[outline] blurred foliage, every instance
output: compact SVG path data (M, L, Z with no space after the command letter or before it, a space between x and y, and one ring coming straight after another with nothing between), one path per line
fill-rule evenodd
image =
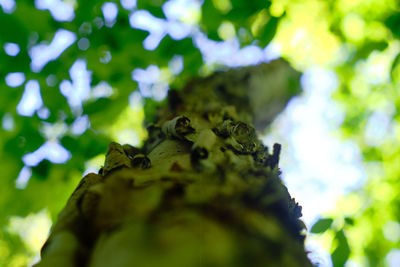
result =
M344 266L349 259L356 266L389 266L388 253L400 248L399 184L400 180L400 144L399 109L400 105L399 60L400 51L399 32L400 6L398 1L304 1L290 4L286 1L274 1L278 10L285 10L289 19L281 23L276 40L282 44L282 53L292 56L293 64L303 67L319 64L329 70L335 70L340 85L333 96L339 106L345 113L340 132L342 138L350 139L356 142L363 156L367 179L362 188L355 189L338 202L337 210L328 212L329 218L322 218L313 225L311 232L321 236L326 249L331 252L332 266ZM306 9L312 10L317 15L307 17L310 13L301 13ZM398 266L400 262L399 258L391 261L392 266Z
M195 36L202 33L212 40L220 42L236 37L241 47L256 45L263 48L271 41L292 64L302 71L316 64L336 72L340 85L333 96L346 115L341 128L342 137L356 141L362 152L368 177L364 187L353 191L338 204L338 209L312 226L311 231L329 241L326 248L331 251L333 266L343 266L348 259L363 266L386 266L385 257L392 248L400 248L400 143L399 110L400 102L400 4L395 0L340 0L332 1L310 0L297 1L283 0L225 0L179 1L179 5L193 3L175 18L167 17L165 6L177 1L145 0L97 1L47 1L73 9L71 17L58 18L54 8L41 8L41 1L19 0L12 6L13 1L0 1L0 119L2 126L0 133L0 168L2 172L0 202L0 266L24 266L36 254L21 234L11 230L10 220L46 209L54 220L86 169L100 165L109 140L137 143L146 136L141 124L145 113L151 115L161 98L154 93L162 84L177 87L195 75L209 71L213 66L205 66ZM186 27L191 29L187 35L178 35L161 28L161 42L157 45L156 36L151 32L132 26L133 16L145 10L161 25L169 23L182 31ZM64 163L53 160L50 154L39 162L27 163L24 156L36 151L44 144L61 145L70 152L71 157ZM24 98L28 81L38 81L43 103L30 108L30 113L18 112L16 107ZM158 81L145 84L150 92L144 105L135 93L145 71L153 70L152 66L158 66ZM51 47L60 29L67 30L73 40L59 53L52 52ZM105 3L114 3L118 11L115 21L108 21L102 8ZM32 173L26 184L15 181L25 166ZM82 84L83 77L82 64L89 73L89 85ZM177 58L182 59L183 69L177 71L172 67ZM23 81L11 83L9 79L14 72ZM37 63L41 54L51 59L42 64ZM91 127L77 126L85 117ZM132 70L141 70L134 80ZM72 94L81 92L80 101ZM91 88L89 92L84 91L85 85ZM74 66L81 66L79 70L74 72Z
M21 266L27 264L38 252L39 247L32 250L32 244L23 238L23 234L10 230L14 221L45 209L54 220L86 169L100 168L102 157L110 140L138 144L146 135L142 125L144 113L140 99L129 106L130 101L135 102L133 93L138 87L138 81L151 66L157 66L161 81L176 87L198 74L203 64L202 55L192 38L202 31L211 38L220 40L224 33L216 34L222 22L227 23L248 33L243 45L257 43L264 46L271 40L275 32L279 18L271 17L268 11L269 1L255 1L250 5L244 0L227 1L230 10L222 10L219 1L206 1L200 9L200 2L194 1L185 12L174 18L167 18L163 4L167 1L38 1L22 0L17 2L1 0L0 18L0 118L3 127L0 133L1 157L0 167L3 173L0 186L2 190L0 197L0 266ZM148 10L160 29L168 23L181 27L190 27L190 32L184 36L163 33L159 44L151 38L152 32L132 26L133 16ZM18 109L29 91L29 81L37 81L42 102L36 105L25 103L25 112ZM47 145L60 146L69 151L71 156L58 161L51 158L61 151L46 152L40 157L38 151ZM151 93L144 105L146 114L151 114L163 96L153 99ZM183 70L174 71L169 67L177 57L182 60ZM135 81L132 71L138 69L143 71ZM261 12L269 21L255 21ZM39 162L26 160L34 153ZM117 13L116 18L109 17L116 7ZM146 48L145 43L151 41L156 44ZM251 28L258 26L257 34L253 34ZM149 91L155 90L154 80ZM67 17L69 7L74 11ZM56 10L64 11L62 17ZM44 228L42 236L48 234ZM60 33L64 34L63 38L58 38Z

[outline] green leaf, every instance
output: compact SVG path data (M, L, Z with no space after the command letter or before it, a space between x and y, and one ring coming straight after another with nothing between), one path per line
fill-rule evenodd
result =
M328 218L321 218L323 219L319 219L312 227L310 231L312 233L322 233L329 229L332 224L333 220L334 219Z
M352 226L354 225L354 219L350 217L345 217L345 219L344 219L346 224Z
M15 72L23 72L27 73L31 70L29 64L31 60L29 57L27 50L23 47L20 47L20 51L17 55L13 57L6 54L2 54L0 57L0 79L4 79L4 78L8 73Z
M157 109L160 105L160 102L157 101L152 99L153 98L144 98L144 107L145 119L146 123L150 124L151 123L155 123L156 119L156 113Z
M398 38L400 38L400 26L399 28L400 22L400 14L397 12L388 17L384 22L387 27L392 31L393 35L397 37Z
M74 22L79 25L84 22L91 21L97 16L101 17L101 4L106 1L90 0L82 0L80 1L76 1L78 2L78 6L75 12L75 17Z
M363 46L359 48L355 57L356 60L361 59L367 58L371 53L372 52L376 50L377 51L381 51L387 48L388 47L388 43L386 41L376 42L369 41L364 44L363 45Z
M391 66L391 72L390 70L391 75L391 79L394 83L398 83L400 80L400 52L395 58Z
M193 77L198 75L198 72L203 63L203 60L201 52L197 49L190 54L184 56L184 69L182 73L182 75L189 75Z
M106 152L108 145L111 141L110 138L104 135L96 133L92 130L88 129L85 133L79 136L80 137L64 136L61 140L61 144L72 153L73 157L71 159L76 166L80 167L78 163L85 161L98 155Z
M29 33L36 32L38 35L38 42L43 40L50 41L53 35L48 33L54 33L59 27L55 22L48 10L40 10L35 7L34 1L18 1L17 5L17 9L11 15L16 18L20 22L21 22ZM26 36L28 40L29 35Z
M109 137L102 134L95 133L93 130L89 129L81 136L83 137L79 139L81 145L83 146L81 151L86 160L94 157L100 154L107 152L108 144L112 141Z
M331 255L332 262L334 267L340 267L344 266L349 257L350 253L350 247L349 247L347 239L344 233L343 229L342 229L336 233L335 237L334 242L337 242L337 246L334 251Z
M15 116L15 125L16 131L14 135L9 137L4 143L4 150L8 152L11 155L17 158L21 158L25 154L32 152L39 148L44 142L45 140L38 131L40 123L40 120L34 117L29 117Z
M28 31L22 23L14 16L0 12L0 41L16 43L20 45L20 47L26 47L28 39Z
M214 6L212 2L212 0L205 0L203 4L201 9L202 11L201 26L204 31L210 39L218 41L222 41L221 40L217 32L220 25L224 18L220 12Z
M48 177L52 164L50 161L46 160L42 160L37 166L33 167L32 168L32 173L36 175L34 176L41 180L45 180L50 177Z
M177 54L182 55L189 55L193 53L198 49L194 47L192 38L185 38L181 40L175 41L177 40L173 40L169 35L163 38L156 50L162 58L166 58L169 60L175 55Z
M245 0L231 0L232 7L232 11L237 9L237 12L241 12L243 17L249 16L259 11L264 8L268 8L270 5L270 1L262 0L255 0L251 1Z
M266 47L264 46L268 45L275 35L278 27L279 22L281 17L271 17L268 22L265 26L263 30L262 29L262 34L257 38L259 41L258 45L261 47Z
M163 0L151 0L153 1L145 0L137 0L137 9L144 9L148 11L153 15L156 17L161 18L166 18L163 12L162 7L163 3L167 1Z
M268 9L270 5L270 1L260 0L249 1L247 0L231 0L232 8L226 16L224 16L224 19L229 19L233 23L236 25L241 26L245 26L250 27L250 24L247 23L251 21L248 19L252 17L255 15L263 9ZM244 25L247 24L249 25Z

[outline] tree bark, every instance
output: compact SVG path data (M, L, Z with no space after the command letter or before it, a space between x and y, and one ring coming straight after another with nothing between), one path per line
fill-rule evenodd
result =
M275 144L272 152L259 141L252 125L261 128L267 124L281 111L296 88L299 74L283 61L279 60L269 64L231 70L215 74L207 78L194 80L181 91L170 90L168 104L159 109L156 123L148 127L149 137L141 149L112 142L109 147L104 166L97 174L91 173L84 177L68 201L41 252L41 261L37 266L217 266L311 266L304 248L304 224L300 221L301 207L290 196L279 176L280 172L278 168L280 145Z

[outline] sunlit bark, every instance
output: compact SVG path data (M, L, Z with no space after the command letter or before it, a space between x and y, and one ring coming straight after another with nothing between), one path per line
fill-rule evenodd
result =
M193 81L181 91L170 91L168 104L159 110L156 123L148 127L149 137L142 149L111 142L104 165L98 174L89 174L83 178L62 212L42 250L42 260L37 266L232 266L311 266L304 249L304 226L300 220L301 208L290 196L279 178L280 173L278 168L280 145L276 144L271 151L258 140L254 125L261 128L270 122L283 108L293 92L298 74L282 61L277 61L270 64L218 73L208 78Z

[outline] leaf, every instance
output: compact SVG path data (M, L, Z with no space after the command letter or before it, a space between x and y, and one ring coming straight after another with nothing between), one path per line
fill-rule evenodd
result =
M328 229L329 229L333 221L333 219L329 218L321 218L323 219L319 219L312 227L310 231L312 233L317 233L319 234L324 232Z
M387 48L388 47L388 43L385 41L381 41L379 42L366 42L363 46L359 48L355 57L356 60L361 59L367 58L371 53L372 52L376 50L379 51L381 51Z
M46 160L42 160L37 166L33 167L32 168L32 173L36 175L33 177L36 177L41 180L45 180L50 177L48 177L52 164L50 161Z
M249 16L259 11L264 8L268 8L270 4L270 2L269 1L261 0L255 0L251 1L245 0L231 0L232 8L233 6L232 11L235 10L238 12L241 12L243 17Z
M20 22L21 22L29 33L34 32L38 33L38 41L44 40L49 41L52 35L49 35L50 32L55 32L59 27L54 21L49 11L47 10L40 10L35 7L34 1L18 1L17 8L13 13L12 16L16 18ZM30 36L28 35L25 37L27 38Z
M28 117L16 116L15 119L15 127L17 131L4 142L4 150L14 157L19 158L26 154L34 151L40 147L44 143L45 139L39 132L38 129L41 122L37 117Z
M202 56L201 52L197 49L190 54L184 56L184 69L182 73L183 74L185 75L196 76L198 75L198 71L201 66L202 66L203 62Z
M232 8L226 16L224 16L224 19L228 19L234 24L238 26L244 26L249 29L250 25L249 22L250 22L249 18L253 17L255 15L263 9L268 9L271 3L264 0L246 1L248 0L231 0Z
M400 52L395 58L392 63L390 72L391 76L391 80L395 83L399 82L400 80Z
M104 135L95 133L92 129L88 129L85 133L79 136L80 137L64 136L61 140L61 144L72 153L73 156L71 160L73 161L77 159L82 162L94 157L107 151L108 144L111 142L110 138ZM76 157L80 157L79 159Z
M75 12L75 17L74 21L77 25L81 25L84 22L88 21L92 21L96 16L100 16L101 14L101 2L105 2L104 1L90 0L87 0L83 1L78 1L78 7Z
M153 1L145 0L137 0L137 9L144 9L148 11L153 15L156 17L161 18L166 18L163 12L162 7L163 3L167 1L163 0L151 0Z
M203 4L201 9L202 11L201 26L204 31L210 39L217 41L221 41L222 40L219 36L217 32L220 25L224 18L220 12L214 6L212 2L212 0L205 0Z
M132 91L127 88L125 89L123 88L120 90L115 89L115 97L109 98L100 98L92 102L85 103L83 107L84 113L89 115L90 120L92 128L96 130L104 126L110 125L121 113L128 105L128 99L129 95ZM129 88L134 88L134 84L132 80L132 87Z
M9 202L12 200L16 200L14 192L19 190L15 186L15 181L17 178L19 173L24 165L20 158L16 158L9 155L12 153L7 153L7 151L0 151L0 158L2 159L0 163L0 168L2 171L2 179L0 179L0 186L1 190L0 199L0 225L7 222L7 214L9 214L10 209Z
M155 123L156 119L156 113L157 109L160 105L160 102L157 101L152 99L153 98L144 98L144 104L145 120L147 124L154 123Z
M16 43L21 47L25 47L27 45L28 39L28 31L20 21L14 16L6 14L2 12L0 12L0 41Z
M261 35L257 38L259 41L259 43L258 43L260 47L264 47L269 44L271 40L272 40L276 33L280 19L282 17L271 17L268 22L265 26L263 30Z
M392 32L394 36L396 36L398 39L400 36L400 27L397 26L400 25L400 15L399 13L395 13L385 19L384 23Z
M344 233L343 229L342 229L336 233L335 237L334 242L337 242L337 246L334 251L331 255L332 262L334 267L340 267L344 266L349 257L350 253L350 247L349 247L347 239Z
M177 54L182 55L189 55L196 52L197 48L195 48L193 42L192 38L185 38L181 40L177 41L173 40L170 36L165 36L161 42L160 43L156 50L159 54L161 58L166 58L169 60L175 55Z
M354 225L354 219L350 217L345 217L345 219L344 219L346 224L352 226Z
M5 75L12 72L22 72L29 73L30 69L29 64L31 60L29 56L27 51L23 46L17 56L12 57L5 54L0 55L0 79L4 79Z

